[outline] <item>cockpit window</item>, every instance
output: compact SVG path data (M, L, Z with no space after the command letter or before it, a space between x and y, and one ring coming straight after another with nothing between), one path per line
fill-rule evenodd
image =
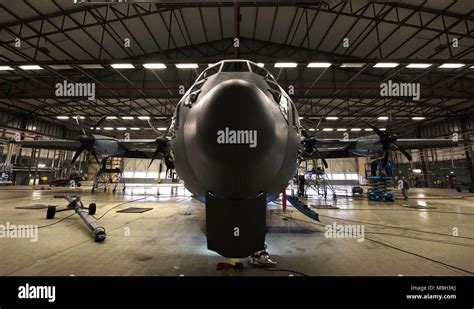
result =
M221 72L249 72L249 68L247 64L247 62L243 61L234 62L230 61L231 62L224 62L222 68Z
M190 93L194 92L201 89L204 84L204 81L202 80L197 81L194 85L193 84L191 91L190 89Z
M219 72L219 65L215 65L205 70L202 75L200 79L204 79L209 77Z
M263 68L259 67L259 66L252 63L250 63L252 71L257 74L265 78L267 77L268 73L268 71Z

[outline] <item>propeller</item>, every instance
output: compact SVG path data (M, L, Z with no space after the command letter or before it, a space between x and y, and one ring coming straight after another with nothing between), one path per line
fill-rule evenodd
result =
M310 156L314 153L316 153L321 160L325 168L328 168L328 164L326 160L321 154L317 148L316 145L316 141L315 137L312 137L307 134L305 130L302 130L302 134L304 138L302 141L302 143L305 149L305 156Z
M100 165L100 161L96 151L94 147L96 139L93 134L94 134L96 130L103 122L106 118L105 116L99 119L94 125L91 131L88 134L80 121L80 116L76 116L76 121L81 130L84 133L78 137L78 141L79 141L81 145L74 155L72 159L71 164L75 162L82 153L85 150L89 152L95 158L96 162Z
M169 140L166 137L169 131L171 126L168 127L168 128L162 136L160 136L156 139L157 147L154 153L150 162L149 167L150 167L156 158L161 154L163 155L164 161L167 168L168 169L174 169L174 163L168 145ZM153 125L149 119L148 123L153 130L158 134L161 134L159 130L156 129Z
M379 136L379 141L381 145L384 152L383 163L383 167L385 168L389 160L391 147L392 147L399 151L406 157L408 161L412 161L412 156L402 147L396 143L398 136L392 133L392 118L390 113L387 126L387 130L384 134L381 130L370 123L366 121L362 121L367 125L374 130L373 131Z

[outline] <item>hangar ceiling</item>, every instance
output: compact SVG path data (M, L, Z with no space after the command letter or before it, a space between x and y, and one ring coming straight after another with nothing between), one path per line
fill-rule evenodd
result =
M107 125L120 127L121 117L132 116L123 127L146 127L137 116L149 116L159 122L168 121L180 97L179 86L189 87L200 72L211 63L224 59L243 58L263 63L285 89L294 88L293 97L305 127L314 129L321 118L338 117L337 127L361 127L360 119L376 121L378 117L392 115L398 131L409 131L421 123L411 117L423 117L430 122L473 113L474 81L474 4L470 1L398 1L393 3L358 1L262 1L256 6L254 1L210 1L205 4L200 1L157 1L153 3L113 4L65 1L42 2L27 0L0 4L1 37L0 65L13 67L8 71L0 71L0 109L67 124L74 129L72 120L58 120L56 116L79 115L91 126L100 115L117 116L116 120L107 120ZM56 98L53 85L64 80L75 82L95 82L97 86L96 101L80 98ZM401 82L419 82L421 86L421 99L380 97L380 83L390 80ZM146 70L142 65L150 62L165 63L166 70ZM389 61L401 64L393 68L374 68L375 63ZM274 68L276 62L297 62L297 68ZM175 63L198 63L198 69L177 69ZM307 68L309 62L329 62L332 66L323 68ZM113 63L132 63L134 68L125 70L111 68ZM442 69L438 67L446 62L464 64L459 69ZM405 66L414 63L430 63L429 68L413 69ZM42 70L21 70L19 65L41 65ZM234 37L240 37L239 48L234 47ZM343 47L343 38L349 38L349 47ZM21 38L21 49L15 46L17 37ZM358 63L359 67L343 67L348 63ZM124 38L130 39L130 47L124 47ZM320 127L333 125L324 119ZM321 136L329 136L334 133L320 131ZM458 39L458 47L453 47L453 39ZM90 69L90 64L101 69Z

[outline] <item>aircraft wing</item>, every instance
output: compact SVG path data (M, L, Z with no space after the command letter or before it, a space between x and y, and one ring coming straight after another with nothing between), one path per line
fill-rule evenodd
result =
M22 140L20 141L15 141L12 143L18 144L25 148L48 149L69 150L73 151L77 150L80 146L80 141L64 140Z
M399 138L396 142L398 145L406 149L413 149L436 148L444 148L455 147L463 143L465 140L460 140L454 141L453 139L441 138L424 139L420 138L411 138L407 139ZM333 150L336 151L347 150L356 148L358 140L356 139L317 139L316 145L320 152L324 152ZM376 140L374 143L378 143Z
M444 148L455 147L464 142L462 140L454 141L451 139L419 139L413 138L415 139L398 139L396 143L402 147L406 149L413 149L436 148Z
M158 145L157 141L154 139L133 139L128 140L119 140L117 141L120 147L129 151L138 151L149 152L153 153L156 149Z
M338 158L357 157L362 156L353 153L351 150L355 150L357 146L357 139L317 139L316 146L319 151L324 158ZM444 148L455 147L463 143L463 140L454 141L451 139L445 139L441 138L435 139L421 139L417 138L409 139L405 139L399 138L396 143L404 149L414 149L437 148ZM319 157L317 153L313 153L311 157L313 159L318 159Z

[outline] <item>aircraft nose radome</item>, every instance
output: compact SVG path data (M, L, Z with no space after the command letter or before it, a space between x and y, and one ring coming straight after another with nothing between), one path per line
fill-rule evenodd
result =
M254 85L246 81L234 79L221 83L203 97L199 103L195 105L194 117L188 117L185 131L186 149L194 174L199 176L206 189L221 197L242 198L248 197L264 190L266 185L272 181L279 169L285 150L287 131L282 129L275 120L279 111L275 103L270 101L264 93Z

